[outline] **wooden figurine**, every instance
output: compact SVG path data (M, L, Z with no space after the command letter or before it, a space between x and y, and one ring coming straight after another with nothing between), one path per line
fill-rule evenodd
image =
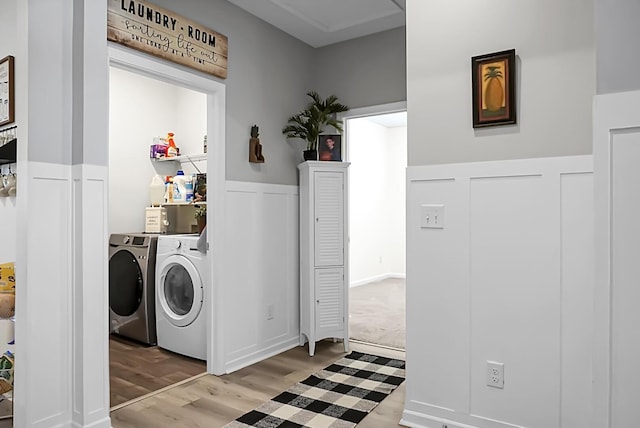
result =
M249 153L249 162L254 163L264 163L265 159L262 153L262 147L258 138L259 134L259 129L257 125L253 125L251 128L251 133Z

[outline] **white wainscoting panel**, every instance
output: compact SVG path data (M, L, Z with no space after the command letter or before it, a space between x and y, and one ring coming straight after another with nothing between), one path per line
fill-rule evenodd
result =
M408 167L407 240L407 400L402 422L408 426L434 426L494 428L513 427L573 427L591 414L591 350L593 343L593 275L587 269L593 265L593 168L591 155L416 167ZM424 204L443 204L445 208L445 227L441 230L420 228L420 206ZM487 361L504 362L504 390L487 386Z
M102 427L107 428L111 425L109 416L110 398L109 392L108 291L108 247L108 217L107 193L108 167L88 165L74 165L73 170L73 190L74 234L73 257L74 261L73 300L74 321L73 326L73 351L74 355L73 380L73 417L75 425L95 428Z
M458 245L462 242L468 242L468 197L464 199L466 183L451 176L431 177L425 175L423 179L411 182L407 190L407 284L406 291L407 313L407 357L413 356L416 351L421 354L422 346L437 344L437 348L432 348L428 360L437 361L442 364L417 363L421 369L408 372L407 397L412 388L419 385L431 386L421 390L420 400L432 406L441 407L446 414L453 408L468 409L469 390L452 389L450 385L468 386L470 341L469 336L470 311L469 304L469 290L468 245ZM442 229L419 229L419 205L436 203L445 205L446 228ZM408 175L413 168L407 168Z
M640 91L600 95L594 98L594 160L596 267L594 300L595 320L593 427L620 428L638 425L639 414L636 397L638 374L637 360L640 354L637 337L637 327L640 322L637 306L638 296L638 241L640 234L636 212L640 209L637 187L640 138Z
M638 425L640 421L640 407L636 398L637 387L640 382L640 370L637 365L640 360L640 343L637 329L640 324L640 312L638 308L640 301L640 288L638 284L640 276L640 224L637 219L640 208L640 194L637 187L640 182L640 127L622 132L614 133L612 140L612 174L611 249L612 253L611 276L612 287L611 298L611 371L612 375L611 392L611 428L619 428Z
M256 311L258 304L257 294L261 292L261 285L258 280L259 274L259 246L262 241L258 231L258 223L262 213L258 209L257 192L243 191L228 191L226 197L226 212L225 217L228 222L225 232L225 266L227 275L222 294L223 306L225 314L224 319L227 326L225 330L225 347L229 358L249 351L258 346L258 315Z
M590 374L593 368L594 304L594 238L594 208L593 173L562 174L561 179L561 252L562 315L561 336L561 427L566 428L590 426L593 410L591 405L585 406L592 401L593 379Z
M227 182L225 200L226 205L225 250L225 279L222 293L224 313L224 326L226 371L230 372L264 359L298 345L299 323L299 207L297 186L239 182Z
M17 282L15 395L14 408L16 426L43 428L63 426L110 428L109 408L107 287L108 277L106 269L107 247L106 167L59 165L25 161L20 166L21 178L17 225L25 239L18 242ZM47 221L41 221L45 212Z
M26 231L26 240L19 243L19 255L16 276L17 280L16 289L16 336L15 401L14 413L21 426L39 428L61 426L71 419L71 340L71 258L72 221L71 166L32 162L21 166L21 193L18 209L18 229ZM46 222L41 221L43 212L48 213Z
M560 353L560 301L559 296L560 258L559 233L560 229L559 178L541 175L497 175L493 177L471 177L469 184L470 207L469 218L470 272L471 402L470 413L476 417L528 426L547 426L541 418L549 419L550 415L537 411L538 407L557 410L559 394ZM486 386L487 361L503 362L505 366L507 392ZM535 403L525 420L522 403Z

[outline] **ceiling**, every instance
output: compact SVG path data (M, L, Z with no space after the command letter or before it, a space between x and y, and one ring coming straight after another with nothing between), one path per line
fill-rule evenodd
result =
M406 0L227 0L230 2L311 46L316 48L351 39L387 30L405 25L405 10Z

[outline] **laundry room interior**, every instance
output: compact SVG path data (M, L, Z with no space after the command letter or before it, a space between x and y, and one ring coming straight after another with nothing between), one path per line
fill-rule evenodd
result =
M197 267L188 260L178 258L183 249L192 261L194 254L198 260L207 258L206 243L199 250L196 246L202 232L202 218L206 222L206 172L207 95L202 93L111 65L109 72L110 103L109 116L109 178L110 390L112 408L160 389L206 372L206 331L204 327L203 288L207 283L204 266ZM162 315L165 308L172 313L180 339L179 343L172 343L171 333L163 330L158 342L157 323L169 324ZM169 283L164 300L156 292L156 272ZM182 195L173 180L178 174L186 176L188 192ZM167 156L166 150L170 137L178 152ZM199 335L191 331L197 324ZM177 258L177 263L169 263L170 258ZM176 250L176 244L185 246Z

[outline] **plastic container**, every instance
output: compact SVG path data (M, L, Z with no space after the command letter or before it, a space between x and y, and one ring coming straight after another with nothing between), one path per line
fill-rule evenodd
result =
M174 190L173 197L173 202L178 203L183 202L187 202L186 197L186 181L187 179L182 170L178 170L176 176L173 177L173 186Z
M165 194L164 198L166 203L173 203L174 189L173 183L173 179L171 176L167 176L165 182Z
M176 145L173 138L174 134L170 132L169 134L168 132L167 138L168 146L166 154L167 157L174 157L179 155L179 150Z
M152 178L149 189L150 204L153 208L159 206L164 202L165 192L166 190L164 181L160 175L157 174Z
M189 203L193 201L194 197L194 178L193 176L186 180L185 185L186 190L185 191L185 201Z

